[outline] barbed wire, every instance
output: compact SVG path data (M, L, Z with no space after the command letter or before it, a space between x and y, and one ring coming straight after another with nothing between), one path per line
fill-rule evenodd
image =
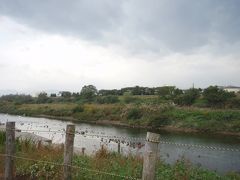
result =
M229 151L236 152L240 152L240 149L234 148L235 149L231 148L227 148L217 147L209 146L194 144L190 144L180 143L172 142L164 141L160 141L160 144L165 144L179 146L198 148L205 149L215 150L222 151Z
M9 130L19 132L45 132L50 133L48 132L59 133L65 133L74 134L72 133L67 132L64 130L53 130L55 131L48 129L50 130L42 130L28 129L23 129L9 128L4 128L0 127L0 129L5 130Z
M144 138L133 137L119 136L111 135L93 134L89 134L84 131L75 131L74 133L68 132L65 131L65 129L56 131L50 130L43 130L25 129L13 129L1 128L0 126L0 129L7 130L13 130L17 132L36 132L55 133L53 134L59 133L62 135L66 134L75 135L79 135L83 137L90 137L94 138L94 137L103 139L107 139L113 141L117 143L119 142L126 141L130 143L135 143L144 142L147 140ZM160 144L174 145L180 147L188 147L213 150L223 151L240 152L240 149L234 148L217 147L202 145L197 144L181 143L174 142L162 140L161 139Z
M117 174L115 174L107 172L97 170L85 168L86 167L72 166L71 167L79 169L82 169L86 171L93 172L99 174L103 174L111 176L119 177L124 179L139 180L140 180L140 179L129 176L125 176Z
M11 157L16 159L20 159L24 160L37 162L41 163L45 163L58 166L66 166L74 168L83 170L96 173L99 174L104 174L110 176L117 177L125 179L137 180L141 180L139 179L134 177L121 175L113 173L111 173L103 171L91 169L85 167L81 167L79 166L66 164L53 162L52 161L38 160L30 158L18 156L16 156L5 154L0 153L0 156L5 157Z
M39 124L48 123L43 121L42 122L32 121L31 121L15 121L15 123L30 123ZM4 123L4 124L8 122L12 122L10 121L6 120L8 121L3 121L0 123Z
M78 132L76 133L79 135L91 137L103 138L110 139L126 140L140 141L144 141L146 140L145 138L131 137L121 136L109 135L93 134L86 134L88 133L81 134L81 131L80 133Z
M179 146L198 148L205 149L217 150L221 151L225 151L240 152L240 149L232 148L226 148L218 147L208 146L196 144L177 143L176 142L166 141L162 140L161 142L160 140L160 144L165 144ZM86 134L85 136L101 137L103 138L112 139L127 140L142 141L140 142L147 140L144 138L126 137L120 136L114 136L102 135L98 135Z
M80 135L84 137L88 136L89 137L103 138L110 139L126 140L141 141L145 141L145 139L144 138L130 137L119 136L111 135L92 134L89 134L84 131L75 131L74 133L68 132L67 133L65 129L61 130L56 130L58 131L54 130L55 131L48 129L50 130L44 130L28 129L22 129L6 128L0 127L0 129L5 130L13 130L17 132L42 132L51 133L49 132L55 133L59 133L63 134L62 133L74 135Z

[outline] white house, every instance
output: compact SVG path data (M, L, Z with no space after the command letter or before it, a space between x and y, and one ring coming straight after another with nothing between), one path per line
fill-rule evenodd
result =
M240 92L240 87L234 86L221 86L223 87L219 87L226 91L230 92L234 92L235 93Z

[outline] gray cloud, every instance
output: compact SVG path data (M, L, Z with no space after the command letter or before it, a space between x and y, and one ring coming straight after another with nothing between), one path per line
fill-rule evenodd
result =
M134 53L142 53L146 52L163 53L167 50L184 53L189 52L207 45L217 43L219 49L219 44L228 44L233 45L240 42L240 13L239 9L240 5L240 1L236 0L203 0L199 1L185 0L154 0L150 1L142 0L120 1L104 0L100 1L96 0L74 0L70 1L60 0L40 0L36 1L28 0L16 0L10 1L4 0L0 0L0 15L9 16L20 22L49 33L55 33L75 36L92 41L105 44L115 43L125 48Z
M50 0L36 1L26 0L4 1L0 2L0 13L3 15L9 16L13 18L22 23L24 23L33 27L39 29L52 33L60 33L78 35L82 37L93 39L99 39L104 31L110 31L115 24L116 20L120 18L119 9L119 3L107 0L99 1L92 1L85 0L81 1L75 0L71 1L59 0Z

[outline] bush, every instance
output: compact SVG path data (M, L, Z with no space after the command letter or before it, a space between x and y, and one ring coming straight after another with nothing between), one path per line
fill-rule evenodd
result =
M149 125L154 126L160 126L167 125L171 124L171 122L170 118L166 115L162 113L157 113L155 114L151 116L150 115L150 120Z
M205 108L208 107L206 100L205 100L201 98L200 98L196 100L193 105L195 107L201 108Z
M102 96L104 97L99 97L96 99L97 103L102 104L112 104L120 102L119 101L118 97L116 96Z
M174 103L178 104L179 105L185 105L189 106L193 104L197 99L197 97L198 99L200 95L200 91L201 90L192 88L187 90L186 89L185 93L178 96L174 99Z
M133 120L137 119L140 119L142 116L143 115L140 109L138 108L132 108L134 109L130 109L127 114L127 119L135 119Z
M0 146L4 145L6 140L6 133L4 131L0 131Z
M226 107L229 108L240 108L240 99L236 98L233 98L229 99L226 103Z
M214 107L223 107L225 105L226 101L236 96L235 95L235 94L231 92L227 92L222 89L220 89L216 86L211 86L207 88L206 88L203 93L203 97L207 102L209 106Z

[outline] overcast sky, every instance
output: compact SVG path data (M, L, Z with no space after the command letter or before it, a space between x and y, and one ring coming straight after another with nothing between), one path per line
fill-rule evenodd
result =
M197 1L187 0L97 0L0 0L0 91L34 92L44 90L64 90L79 91L84 84L93 84L99 89L119 88L129 86L152 86L175 85L181 88L191 87L193 83L198 87L205 87L211 85L240 85L240 0L201 0Z

